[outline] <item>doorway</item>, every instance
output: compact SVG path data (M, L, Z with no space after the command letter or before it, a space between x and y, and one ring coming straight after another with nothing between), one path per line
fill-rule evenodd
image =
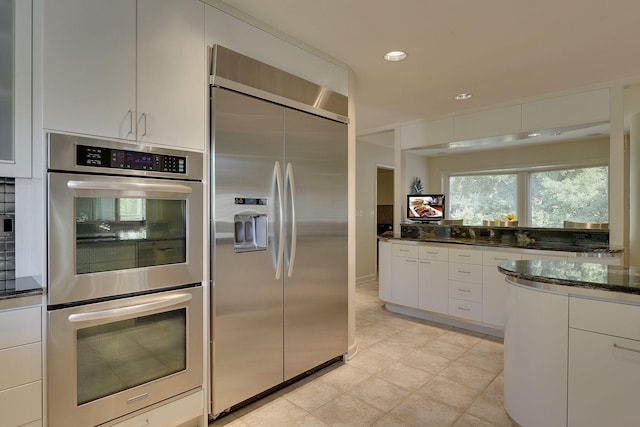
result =
M394 189L394 167L377 165L376 192L376 233L378 237L393 237ZM376 267L378 262L378 249L376 252Z

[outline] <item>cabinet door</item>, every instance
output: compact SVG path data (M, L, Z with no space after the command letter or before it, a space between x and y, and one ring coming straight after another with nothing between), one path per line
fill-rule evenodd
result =
M392 257L392 287L391 294L393 303L415 308L418 306L419 290L419 266L417 258Z
M46 129L72 132L105 137L135 139L136 3L132 0L45 0L44 5L44 75L43 122ZM165 89L158 86L157 91Z
M204 4L196 0L181 1L167 0L138 0L137 47L137 124L138 140L150 143L204 150L205 140L205 104L208 94L205 67L204 24Z
M391 274L391 250L392 244L389 242L379 241L378 279L379 283L379 298L384 301L391 301L392 297L391 296L392 283Z
M448 313L448 262L444 261L427 260L421 259L419 262L419 287L418 308L444 314Z
M0 64L0 131L0 176L13 177L31 177L31 87L32 5L31 0L9 0L0 2Z
M483 254L483 271L482 312L482 322L489 324L504 327L506 312L506 289L505 276L497 270L497 264L504 261L521 259L521 254L513 252L485 251Z
M585 427L610 425L629 426L638 424L637 406L637 396L634 392L640 383L640 341L631 340L575 329L569 329L568 413L568 426Z

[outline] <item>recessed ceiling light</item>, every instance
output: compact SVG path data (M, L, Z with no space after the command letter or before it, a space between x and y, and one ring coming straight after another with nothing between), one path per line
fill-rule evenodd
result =
M384 57L385 60L391 62L396 62L404 60L407 58L407 53L406 53L402 51L392 51L385 54Z
M453 98L456 100L467 100L471 98L472 96L472 94L470 93L460 93Z
M542 133L537 132L533 132L526 135L529 137L537 137L542 135Z

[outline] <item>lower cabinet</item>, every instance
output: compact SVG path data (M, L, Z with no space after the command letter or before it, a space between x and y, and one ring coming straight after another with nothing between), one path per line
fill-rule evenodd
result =
M417 258L409 258L393 256L391 264L392 278L392 284L391 299L393 303L412 307L417 307L419 294L419 264Z
M635 393L640 383L640 306L570 297L568 381L568 425L572 427L585 427L611 425L627 426L638 425L637 405L638 399Z
M0 425L9 427L18 426L42 426L42 385L41 306L33 306L0 311L0 325L9 325L5 328L0 328L0 364L3 373L0 377L0 413L2 417Z
M419 287L418 308L438 313L448 313L449 290L448 285L448 262L444 261L419 259Z
M483 264L482 281L483 285L482 294L482 322L504 328L506 313L506 287L505 276L497 270L497 265L502 262L510 260L517 260L521 259L521 254L517 252L486 250L483 253Z

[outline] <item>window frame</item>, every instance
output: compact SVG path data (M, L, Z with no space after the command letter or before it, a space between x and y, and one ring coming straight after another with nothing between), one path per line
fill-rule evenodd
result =
M530 196L530 177L531 173L573 169L589 168L598 167L607 167L607 184L609 185L611 173L610 170L610 162L608 158L606 159L595 159L587 161L556 164L538 165L527 165L519 167L500 168L445 171L441 174L441 184L442 190L448 197L450 204L452 200L449 185L451 177L466 176L491 175L516 174L517 205L516 216L519 222L519 226L527 226L531 225L532 215L529 204ZM610 196L608 205L610 206Z

